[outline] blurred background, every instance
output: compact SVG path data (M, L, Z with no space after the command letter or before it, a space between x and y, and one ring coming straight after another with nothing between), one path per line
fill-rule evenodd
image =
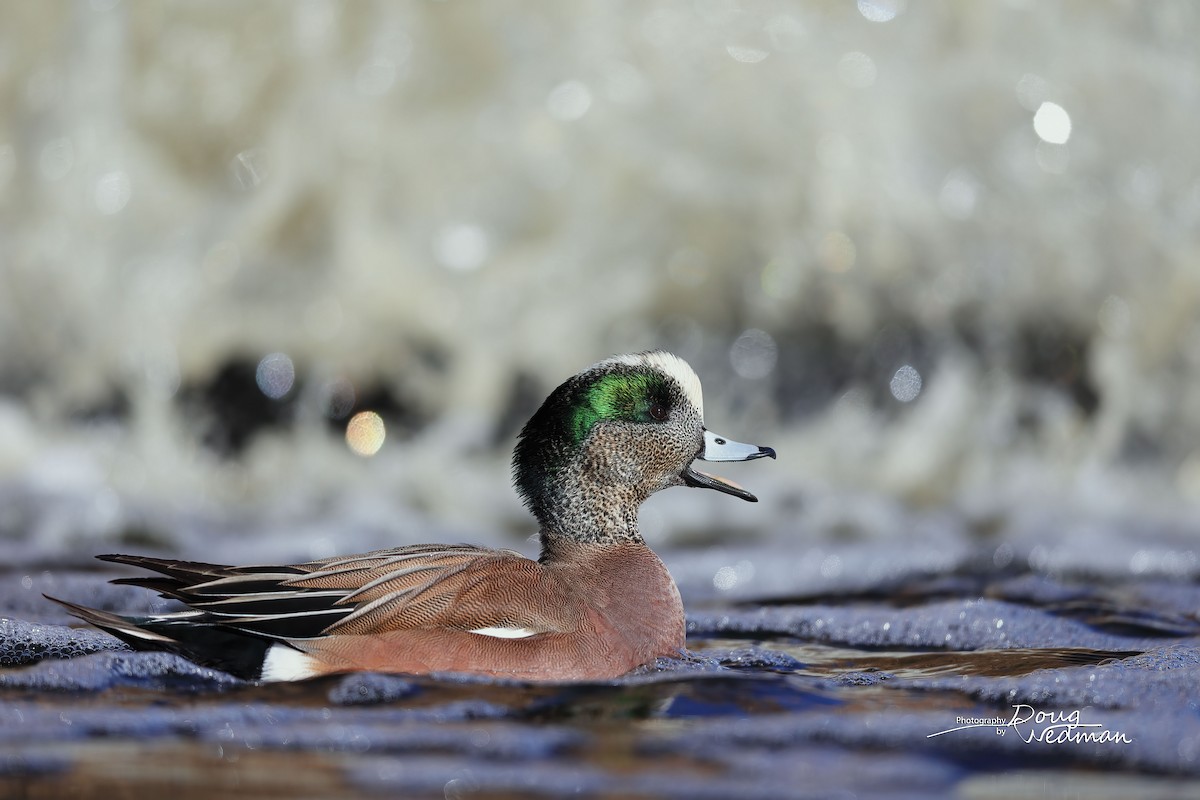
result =
M110 549L172 550L211 560L299 559L425 540L480 541L535 552L534 527L508 485L508 459L518 427L558 382L611 353L666 347L689 360L704 380L709 428L779 450L780 460L724 469L763 499L754 507L712 492L664 491L643 509L644 532L660 548L717 542L896 541L923 531L943 542L997 541L996 565L1021 553L1042 563L1097 558L1116 541L1125 570L1195 573L1200 484L1200 62L1200 6L1187 2L627 2L534 3L92 2L5 3L0 21L0 547L8 562L80 561ZM712 579L719 590L753 576L752 562L727 559ZM1183 537L1180 547L1138 548L1146 533ZM1067 546L1038 550L1049 531Z

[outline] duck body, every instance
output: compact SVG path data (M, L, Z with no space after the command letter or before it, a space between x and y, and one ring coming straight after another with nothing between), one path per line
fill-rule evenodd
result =
M645 545L625 544L609 548L579 544L568 558L543 563L497 550L477 556L456 581L466 590L455 592L454 604L417 627L398 628L379 635L344 635L325 638L313 653L320 671L370 670L415 673L457 671L533 680L595 680L616 677L659 656L678 655L684 648L684 614L677 587L659 558Z
M651 493L675 484L711 488L752 501L756 499L738 485L693 469L693 460L742 460L775 455L772 450L726 440L703 429L699 381L685 362L667 353L653 352L604 360L559 386L525 427L514 454L514 478L519 492L539 522L542 554L536 561L511 551L460 545L417 545L292 565L239 567L125 555L99 556L104 560L145 568L157 574L115 581L145 587L190 606L186 611L139 618L122 616L61 601L73 614L141 649L167 650L250 679L298 680L325 674L362 670L416 674L462 672L526 680L603 680L617 677L660 656L678 656L685 648L684 612L677 587L663 563L642 539L637 527L637 508Z

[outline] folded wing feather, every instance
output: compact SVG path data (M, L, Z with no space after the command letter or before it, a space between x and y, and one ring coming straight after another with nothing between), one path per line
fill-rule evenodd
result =
M105 560L146 568L163 576L121 579L125 583L144 586L181 601L204 614L189 621L223 625L270 638L299 639L333 635L367 634L390 630L451 628L488 635L521 638L539 633L570 630L578 621L563 617L565 588L548 578L538 563L513 552L462 545L418 545L286 566L236 567L135 556L103 556Z

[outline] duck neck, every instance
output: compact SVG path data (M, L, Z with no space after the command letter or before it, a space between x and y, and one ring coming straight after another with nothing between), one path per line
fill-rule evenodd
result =
M542 552L542 560L553 560L556 553L577 545L605 546L610 545L644 544L638 526L638 510L643 499L631 485L603 484L589 480L577 472L572 480L564 481L547 499L546 504L534 511L539 521Z

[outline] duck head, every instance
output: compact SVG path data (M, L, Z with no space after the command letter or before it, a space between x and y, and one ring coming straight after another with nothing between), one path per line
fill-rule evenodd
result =
M557 538L588 542L641 540L637 527L637 508L651 493L677 485L714 489L754 503L758 498L735 483L696 469L694 461L743 461L775 455L774 449L736 442L705 429L703 418L703 401L699 378L686 362L670 353L654 351L614 357L597 363L556 388L522 430L513 457L514 482L521 496L540 523L544 547Z

